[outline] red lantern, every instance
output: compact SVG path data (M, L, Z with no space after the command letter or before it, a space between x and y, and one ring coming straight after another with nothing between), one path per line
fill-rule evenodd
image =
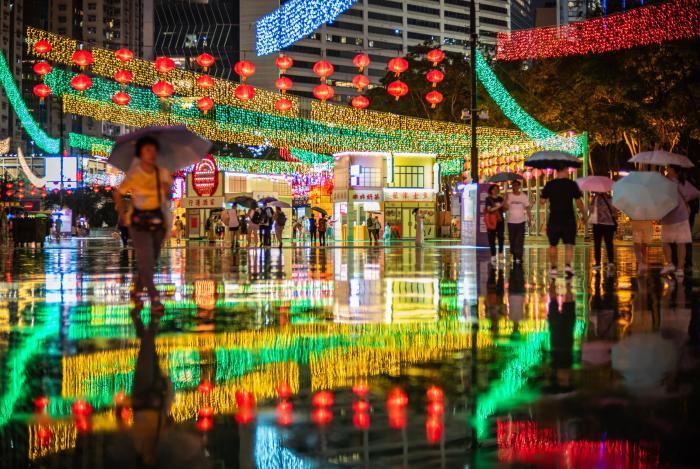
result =
M255 74L256 70L255 65L251 62L246 60L242 60L237 62L234 67L234 72L241 77L241 81L245 81L249 77Z
M369 85L369 79L366 75L360 74L353 76L352 82L354 87L361 91L361 90Z
M442 401L444 400L444 395L443 390L439 387L433 385L428 388L426 392L426 396L429 402Z
M79 74L72 78L70 82L70 86L74 89L82 93L83 92L88 89L92 86L92 82L91 78L83 74Z
M333 406L334 402L334 397L332 391L319 391L313 396L312 400L312 404L317 407L328 407Z
M199 409L198 414L199 417L212 417L214 413L214 409L212 407L208 406L204 406Z
M287 70L293 66L293 60L290 56L280 55L276 60L275 62L276 66L280 69L281 73L285 73Z
M241 84L236 87L234 94L236 98L243 101L247 101L253 99L255 95L255 90L252 86L245 84Z
M370 57L366 54L359 54L354 57L353 62L353 63L359 70L361 73L370 63Z
M277 389L278 396L283 399L287 399L291 397L292 393L292 389L288 383L283 381L278 384Z
M208 394L213 391L214 387L214 386L210 381L206 380L202 380L198 386L197 389L201 394Z
M359 109L365 109L369 106L370 102L368 98L366 96L361 95L357 96L356 96L352 99L351 104L354 108Z
M117 91L112 97L112 101L116 104L123 106L127 105L130 101L130 95L124 92L120 91Z
M426 78L428 82L432 83L432 86L435 87L444 79L444 74L441 70L433 69L426 74Z
M401 57L397 57L390 60L388 64L388 69L393 72L394 72L396 77L407 70L409 65L407 60Z
M75 65L79 66L81 69L90 65L93 63L93 57L90 51L86 50L78 50L73 53L72 59Z
M366 382L362 381L359 381L353 385L352 390L355 395L361 398L364 398L369 392L369 388Z
M324 426L330 423L333 419L333 415L332 411L324 407L320 407L313 410L311 419L316 425L320 426Z
M42 61L34 64L33 69L34 72L42 77L47 74L51 72L52 68L52 67L49 63Z
M250 408L255 407L256 403L255 395L251 391L241 390L237 390L235 393L235 397L236 403L239 408Z
M357 429L362 431L367 430L370 426L370 418L369 414L365 412L355 413L353 416L353 424Z
M289 111L293 106L293 102L286 98L280 98L275 102L275 106L276 110L280 112L284 112Z
M334 91L332 87L328 85L324 84L320 84L313 89L314 96L318 99L324 102L329 99L331 99L334 95Z
M352 407L353 411L359 413L368 412L370 408L370 405L368 401L364 400L358 400L353 402Z
M175 64L172 59L168 57L163 56L157 58L154 65L157 72L161 74L166 74L175 69Z
M408 92L408 86L403 81L397 80L388 85L387 89L388 93L395 97L396 100L398 101L400 97L405 96Z
M444 59L444 52L439 49L433 49L426 54L426 58L435 66Z
M36 412L41 413L43 413L48 405L49 405L49 398L45 396L40 396L36 398L35 397L34 403Z
M426 437L429 443L436 443L440 441L442 437L443 431L444 426L441 418L439 417L432 416L427 419L426 424Z
M198 430L202 432L206 432L210 431L213 426L213 421L211 417L199 417L197 420L197 426Z
M94 186L93 188L93 192L96 193L100 192L99 191L99 190L98 186Z
M437 104L441 103L443 100L443 94L436 90L433 90L426 94L425 99L431 104L431 108L435 108Z
M121 48L114 52L117 59L124 63L128 62L132 59L134 55L132 51L126 48Z
M287 77L281 77L276 80L276 87L285 95L286 91L292 88L293 84L292 80Z
M212 109L214 105L214 102L210 97L206 96L201 98L197 101L197 107L206 115L208 111Z
M203 53L199 55L198 54L197 61L198 65L203 68L204 72L205 71L214 64L215 60L213 56L207 53Z
M133 73L128 70L121 69L116 72L115 71L114 79L123 86L125 86L133 80Z
M163 81L159 81L152 86L152 92L157 96L162 99L164 99L172 95L174 91L173 85L167 82Z
M326 78L330 76L334 73L334 69L333 65L329 62L325 60L322 60L315 63L313 67L313 71L321 80L325 80Z
M52 46L50 42L46 40L40 40L35 43L33 48L35 53L42 55L47 53L51 51L52 50Z
M72 405L72 412L74 416L79 417L84 417L89 416L92 412L92 406L88 402L80 400L76 400Z
M209 89L213 87L214 86L214 82L213 78L207 75L202 75L197 78L197 86L203 89Z
M41 446L45 447L49 445L53 434L50 429L43 426L39 426L37 433L37 438Z

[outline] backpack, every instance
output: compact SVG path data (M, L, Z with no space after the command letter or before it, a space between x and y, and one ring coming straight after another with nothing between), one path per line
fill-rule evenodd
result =
M286 223L286 214L285 216L284 212L279 212L279 213L277 216L277 224L280 226L284 226Z
M258 225L262 222L261 221L262 215L260 211L256 210L253 214L251 218L252 223Z

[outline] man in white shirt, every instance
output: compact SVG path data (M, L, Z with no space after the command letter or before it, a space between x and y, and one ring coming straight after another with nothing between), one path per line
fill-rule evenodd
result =
M514 259L515 263L522 263L524 250L524 243L526 222L531 224L531 210L528 196L521 191L521 183L518 179L512 182L512 192L507 195L504 204L506 210L507 216L510 251Z

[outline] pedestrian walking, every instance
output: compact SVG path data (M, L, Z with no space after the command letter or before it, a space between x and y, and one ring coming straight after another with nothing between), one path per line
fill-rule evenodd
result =
M498 185L494 184L489 187L487 196L485 200L485 204L484 221L486 226L491 257L491 263L496 264L498 260L498 256L504 256L504 231L505 229L503 215L504 205L504 201L503 197L499 195L500 190ZM496 246L496 242L498 242L498 252Z
M274 212L272 208L267 206L262 209L262 215L260 224L261 234L262 239L261 242L264 247L271 247L271 234L272 226L274 219Z
M386 222L383 233L382 238L384 243L390 242L391 240L391 227L388 222Z
M303 241L303 234L305 217L298 217L293 221L292 232L292 238L294 244L297 241Z
M114 195L117 213L123 213L123 195L130 193L133 210L128 222L138 269L131 298L138 309L142 306L140 295L143 289L146 289L151 301L151 311L156 312L163 312L163 306L160 302L159 295L154 283L154 271L166 233L164 203L170 196L170 188L172 184L172 177L166 169L156 165L156 160L159 149L158 143L153 137L145 136L138 139L135 147L137 156Z
M326 245L326 231L328 227L328 221L325 215L321 215L321 216L318 222L318 231L319 243L322 247Z
M239 220L239 247L245 237L247 240L249 230L248 229L248 223L247 218L245 213L238 213L237 211L237 216Z
M56 217L54 227L55 225L55 235L56 241L60 241L61 236L62 222L62 214L58 213Z
M257 246L259 242L259 225L261 218L261 213L259 208L249 209L247 218L248 222L248 226L247 243L248 247Z
M184 234L184 227L185 229L184 223L180 217L176 216L174 223L174 231L175 229L176 240L177 244L179 244Z
M597 271L601 269L602 244L603 240L605 241L606 250L608 261L607 267L610 272L615 268L614 259L614 236L618 225L616 220L617 214L617 210L611 204L612 199L610 193L594 192L592 198L589 210L590 212L588 220L592 227L594 242L594 256L595 262L593 269Z
M523 261L526 224L531 225L532 221L530 202L528 196L521 191L521 182L518 180L514 180L511 185L512 192L506 195L504 206L506 213L508 228L510 251L515 263L519 265Z
M317 238L317 221L314 214L311 214L310 218L309 219L309 232L311 240L311 246L315 245Z
M380 231L381 231L381 223L379 220L378 215L375 215L373 219L373 225L372 223L374 240L375 244L378 244Z
M368 240L370 241L370 245L373 241L373 237L374 223L371 213L367 213L367 218L365 223L367 230L368 236Z
M688 205L689 216L688 220L691 232L691 240L694 227L695 219L700 208L700 200L696 199L688 200ZM692 270L693 260L693 242L686 244L685 257L685 271ZM692 192L697 191L697 186L691 183L691 182L687 177L688 175L684 172L679 171L680 175L679 180L683 181L682 183L684 190ZM673 263L677 265L677 248L676 244L672 244L672 255Z
M424 238L423 217L418 208L414 208L413 212L415 224L415 243L416 247L423 247Z
M275 223L275 232L278 243L280 248L282 247L282 242L284 229L286 224L287 218L285 214L280 207L276 207L274 223Z
M556 177L548 182L542 190L541 195L541 204L549 204L549 214L547 224L547 235L550 246L549 250L550 270L550 276L556 276L558 263L557 254L557 246L561 241L565 246L565 273L568 279L574 276L572 265L573 253L577 232L577 223L574 202L586 224L587 220L582 199L583 195L577 183L569 178L568 169L562 166L556 169Z
M225 210L222 215L222 219L226 224L231 237L231 246L234 250L238 248L238 240L240 227L240 223L237 211L235 207Z

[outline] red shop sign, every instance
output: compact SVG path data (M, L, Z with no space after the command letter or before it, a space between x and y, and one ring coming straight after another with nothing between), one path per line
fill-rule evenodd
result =
M215 193L218 186L218 174L219 172L215 160L211 155L207 155L203 160L196 164L192 174L192 186L198 196L203 197L211 196Z

